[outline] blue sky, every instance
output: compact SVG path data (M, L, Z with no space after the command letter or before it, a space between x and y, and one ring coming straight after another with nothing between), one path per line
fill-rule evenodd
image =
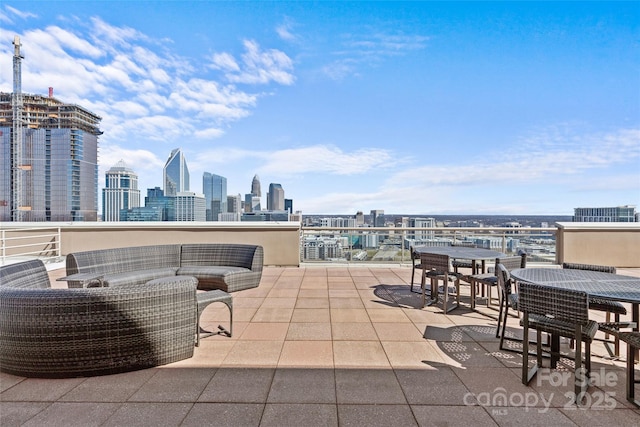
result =
M12 91L13 36L20 35L23 55L22 91L46 96L51 86L57 99L82 106L101 116L99 192L104 185L104 172L121 159L139 175L141 193L162 183L162 169L172 149L183 148L191 175L191 191L201 192L203 171L227 177L229 194L248 194L254 174L259 175L264 193L270 182L279 183L303 214L352 214L377 209L400 214L545 214L572 215L574 207L640 205L640 2L227 2L189 1L3 1L0 5L0 92Z

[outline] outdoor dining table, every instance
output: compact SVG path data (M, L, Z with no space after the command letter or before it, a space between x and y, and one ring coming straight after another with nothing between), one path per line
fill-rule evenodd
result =
M509 274L517 281L526 282L544 286L585 292L588 296L632 304L632 320L635 324L634 330L638 331L638 322L640 318L639 306L640 302L640 277L628 276L617 274L585 270L553 268L525 268L512 270Z
M478 274L477 264L480 262L482 274L486 272L486 260L495 261L495 259L506 256L504 253L498 251L482 248L475 248L460 246L420 246L413 249L418 253L426 253L440 255L447 255L453 259L462 259L471 261L472 271L472 275ZM471 294L472 308L474 307L475 297L475 287L472 285Z

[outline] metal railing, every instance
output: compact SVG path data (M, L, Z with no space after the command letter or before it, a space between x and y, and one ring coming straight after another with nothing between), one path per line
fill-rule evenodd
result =
M0 265L37 258L41 259L45 262L55 262L62 259L61 242L61 229L58 227L31 227L27 228L18 228L0 229Z
M508 254L527 252L530 262L549 264L556 263L556 228L467 227L434 227L412 228L362 227L301 227L300 260L306 263L320 262L349 263L411 263L410 248L420 246L437 246L466 245L495 250Z

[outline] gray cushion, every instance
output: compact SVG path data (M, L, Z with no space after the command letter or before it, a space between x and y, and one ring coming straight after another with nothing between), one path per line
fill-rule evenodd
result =
M148 270L141 270L112 274L106 274L103 278L104 286L114 287L115 286L144 284L152 280L169 276L175 276L178 269L176 266L172 268L163 268Z

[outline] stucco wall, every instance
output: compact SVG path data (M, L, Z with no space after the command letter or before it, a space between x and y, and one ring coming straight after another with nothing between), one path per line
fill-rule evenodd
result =
M610 265L619 268L640 268L640 223L557 223L558 231L556 235L557 263L567 262L603 265Z

